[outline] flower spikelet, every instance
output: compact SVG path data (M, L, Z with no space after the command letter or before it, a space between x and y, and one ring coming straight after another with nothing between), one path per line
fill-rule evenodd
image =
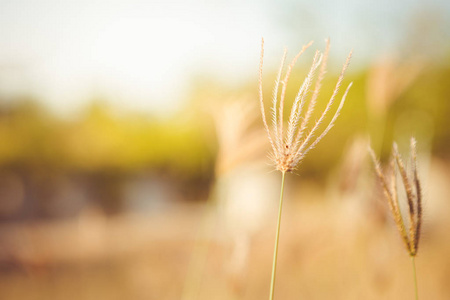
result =
M290 172L294 170L308 152L317 145L333 126L341 111L352 82L348 85L333 116L327 123L326 127L320 132L319 127L325 121L335 102L353 52L348 55L334 89L322 114L313 123L311 120L319 95L322 83L325 75L330 46L329 40L326 40L326 48L323 54L316 51L310 68L293 101L288 120L284 121L284 105L287 86L293 68L300 56L311 46L312 42L304 46L288 65L283 76L287 53L285 49L280 65L272 95L272 123L270 127L267 121L263 97L262 76L264 49L264 40L262 40L259 74L259 97L263 123L268 136L272 150L271 156L277 170L284 172Z

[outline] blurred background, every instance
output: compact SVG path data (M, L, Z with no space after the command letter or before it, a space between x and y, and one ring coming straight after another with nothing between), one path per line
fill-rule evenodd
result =
M268 157L268 141L262 129L257 90L261 37L265 38L264 88L267 106L284 46L288 49L288 61L309 41L315 41L294 69L286 98L291 102L310 65L315 49L324 50L326 37L331 39L330 63L317 108L319 112L325 107L349 50L355 51L343 85L354 82L335 127L287 178L278 260L276 299L413 299L413 280L410 261L397 232L366 152L369 142L385 163L395 140L406 159L411 135L418 139L419 169L424 191L424 224L417 262L419 293L423 299L450 299L450 141L450 2L445 0L353 1L212 1L0 0L0 299L262 299L268 297L280 180Z

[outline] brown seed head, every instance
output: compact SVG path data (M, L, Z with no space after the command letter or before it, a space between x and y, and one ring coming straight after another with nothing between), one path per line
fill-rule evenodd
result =
M422 195L420 182L417 173L417 166L416 143L415 139L411 137L411 157L412 167L411 174L409 177L402 158L399 153L397 145L394 142L393 149L393 157L391 161L391 173L390 177L391 185L389 186L388 181L382 171L379 163L372 149L369 149L371 156L375 166L376 173L381 182L382 186L395 222L400 233L406 248L410 256L416 256L418 248L422 218ZM408 221L409 229L407 232L405 224L399 205L396 179L397 177L397 170L400 175L406 194L408 209Z

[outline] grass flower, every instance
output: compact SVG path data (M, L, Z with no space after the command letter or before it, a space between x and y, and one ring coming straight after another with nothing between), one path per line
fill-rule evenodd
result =
M264 50L264 39L262 45L259 75L259 94L262 117L265 129L268 135L272 150L271 157L277 170L282 171L282 179L276 237L271 280L270 299L273 300L276 274L276 268L284 186L285 174L294 170L309 151L317 145L333 126L341 111L351 84L347 87L333 116L328 122L326 128L319 132L320 126L326 119L331 110L336 99L351 57L352 52L348 55L334 89L322 114L313 122L311 121L325 74L330 46L329 40L326 41L326 48L323 54L316 51L310 68L294 99L288 119L284 120L284 104L288 82L293 68L300 56L311 46L312 42L304 46L287 67L285 74L283 75L287 53L285 49L277 76L272 97L272 123L269 127L266 117L263 95L262 73Z
M411 148L411 174L408 174L402 158L399 153L397 145L394 142L393 149L393 156L390 164L392 168L389 181L382 172L380 165L372 149L369 149L371 155L375 166L375 170L383 188L384 193L386 197L396 225L402 238L404 245L412 260L415 286L416 299L418 299L417 282L415 263L415 258L417 254L419 243L422 220L422 194L420 181L418 177L417 170L416 139L411 138L410 146ZM399 171L406 194L408 218L408 231L399 206L397 187L397 171Z

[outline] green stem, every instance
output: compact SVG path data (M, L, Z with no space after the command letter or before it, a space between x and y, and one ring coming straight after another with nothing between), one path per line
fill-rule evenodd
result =
M284 190L285 172L282 172L282 179L280 196L279 209L277 225L276 238L275 242L274 251L272 270L271 282L270 293L270 300L273 300L274 293L274 289L276 273L277 260L279 239L280 227L282 211L283 195Z
M416 269L415 260L415 256L411 256L413 271L414 278L415 292L415 298L416 300L420 299L418 297L418 289L417 280Z

